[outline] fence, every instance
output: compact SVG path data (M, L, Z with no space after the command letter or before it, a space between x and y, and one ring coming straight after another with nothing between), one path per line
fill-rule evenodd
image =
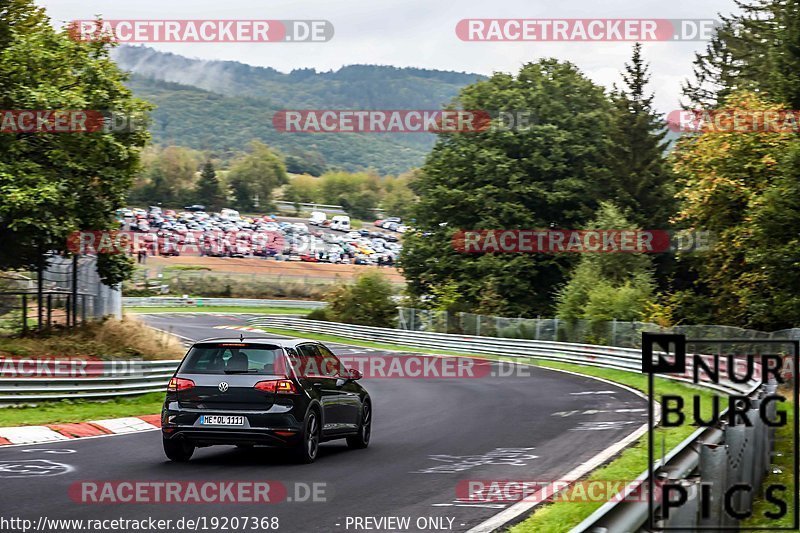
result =
M30 329L49 328L55 324L70 326L88 320L110 316L121 317L121 295L119 290L103 285L96 271L96 257L81 257L76 261L55 255L47 255L47 267L42 271L40 279L37 272L6 272L0 279L0 332L24 332Z
M425 331L505 338L598 344L637 349L641 344L641 333L645 331L682 334L692 338L715 339L726 339L733 338L759 340L780 339L800 339L800 327L772 332L765 332L729 326L711 325L691 325L666 328L647 322L568 320L553 318L512 318L466 313L449 313L445 311L426 310L410 308L399 308L398 329L417 331Z

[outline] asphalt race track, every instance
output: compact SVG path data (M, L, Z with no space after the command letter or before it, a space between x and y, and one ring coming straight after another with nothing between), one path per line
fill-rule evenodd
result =
M223 446L198 449L189 464L172 464L164 458L158 431L37 445L0 447L0 475L3 491L1 516L27 518L36 524L40 517L97 519L136 518L172 519L206 517L279 517L279 531L397 531L383 522L362 522L358 528L353 518L410 517L410 526L402 531L435 530L466 531L508 507L511 503L458 502L456 488L459 480L496 479L555 480L634 431L646 421L646 401L632 393L600 381L529 366L521 375L460 379L365 378L362 382L372 395L374 418L372 441L367 450L348 450L343 440L323 444L315 464L296 466L284 451L261 448L246 450ZM287 489L290 500L272 504L96 504L76 503L67 495L70 484L88 481L280 481ZM240 335L214 326L245 324L244 316L217 314L168 314L142 315L152 325L190 339ZM378 357L383 351L330 344L335 353ZM324 490L325 501L306 501L304 488L315 483ZM18 470L6 468L24 461L27 465L50 465L43 469ZM441 518L420 529L415 526L420 517Z

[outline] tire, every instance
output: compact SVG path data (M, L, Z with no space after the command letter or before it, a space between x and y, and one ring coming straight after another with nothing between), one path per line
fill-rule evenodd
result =
M370 402L365 402L362 413L362 418L357 435L350 436L346 438L348 447L352 449L363 449L368 447L371 435L372 414Z
M301 442L293 449L296 462L303 464L309 464L314 462L318 454L321 437L321 421L319 413L316 409L311 409L306 416Z
M186 439L162 439L165 454L172 462L188 462L193 454L195 449L195 445L185 440Z

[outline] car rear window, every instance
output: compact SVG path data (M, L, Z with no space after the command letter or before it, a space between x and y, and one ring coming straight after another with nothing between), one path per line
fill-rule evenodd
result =
M180 368L180 372L186 373L205 374L246 373L271 375L284 373L283 357L283 350L280 346L264 344L254 345L234 343L228 344L205 344L192 347Z

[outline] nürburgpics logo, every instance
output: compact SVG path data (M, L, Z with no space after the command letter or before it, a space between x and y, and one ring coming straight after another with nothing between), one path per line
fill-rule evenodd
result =
M687 340L683 335L642 333L642 371L648 375L649 420L648 465L648 486L649 529L666 531L691 529L717 531L766 529L762 527L745 527L739 523L753 516L756 511L761 519L776 520L793 515L794 527L773 527L768 530L796 530L800 524L797 513L799 494L769 477L773 437L778 429L788 424L786 405L789 386L788 374L796 377L800 341L735 339L725 340ZM668 448L655 453L655 446L663 446L660 431L687 426L694 432L701 432L695 441L678 453L674 463L667 457L660 466L654 462L668 453ZM656 392L657 375L686 380L707 390L690 396ZM799 428L796 416L793 425L794 487L799 476L797 438ZM661 407L661 427L657 434L654 415L657 402ZM677 459L696 458L696 468L690 464L677 465ZM798 403L798 381L793 379L793 404ZM791 373L786 372L786 356L792 357ZM756 498L762 498L767 505L754 508ZM676 468L688 475L676 474Z

